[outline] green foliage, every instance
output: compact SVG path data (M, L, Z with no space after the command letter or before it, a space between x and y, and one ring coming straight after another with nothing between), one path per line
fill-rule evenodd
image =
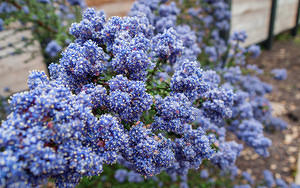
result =
M113 165L104 167L104 170L101 176L95 176L91 178L84 178L76 188L112 188L110 187L117 188L155 188L159 187L160 182L162 182L162 188L180 188L180 176L177 181L173 182L172 181L169 175L164 172L157 176L160 179L157 182L152 179L146 178L144 182L138 183L133 183L126 181L120 184L114 177L115 171L118 169L125 169L120 165ZM224 176L211 177L211 180L207 179L202 179L199 174L200 174L200 170L191 170L188 175L188 180L189 178L188 184L190 187L205 188L209 188L214 187L218 188L225 187L229 187L227 188L233 187L234 184L230 178L228 173ZM218 175L219 170L214 167L209 161L204 161L206 167L213 168L217 173L212 176Z
M68 33L68 29L72 23L81 19L81 7L78 5L74 6L70 6L65 0L61 0L55 1L53 0L49 3L41 3L36 0L26 0L22 1L12 0L6 0L5 2L15 7L17 11L13 11L9 13L0 13L0 18L4 20L4 24L8 26L13 23L18 22L22 24L22 29L13 28L15 34L22 31L27 30L32 32L32 38L26 41L22 41L26 45L16 48L14 54L31 53L33 57L36 52L29 52L25 47L32 45L36 41L40 44L46 65L48 65L53 62L57 62L59 58L59 54L57 57L50 57L45 51L46 47L49 42L53 40L57 42L62 48L62 49L68 45L67 41L72 41L73 37ZM60 5L67 7L68 12L64 12ZM6 56L2 56L1 59L12 54L7 54ZM23 11L25 6L28 11ZM16 44L11 44L12 47L16 46ZM74 17L67 16L69 15L74 15ZM20 44L20 41L15 42Z

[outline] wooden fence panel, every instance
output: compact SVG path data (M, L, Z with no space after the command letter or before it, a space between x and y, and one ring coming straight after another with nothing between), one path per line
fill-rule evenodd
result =
M248 38L244 44L246 46L263 41L263 40L267 39L268 35L271 9L272 0L232 0L232 10L231 31L231 35L235 31L239 31L243 30L247 32Z
M28 89L27 84L27 80L30 70L42 70L47 72L47 70L42 57L39 45L40 44L36 43L27 47L26 50L30 51L35 51L35 56L31 57L33 53L24 53L16 55L10 55L6 57L0 59L0 95L7 96L11 94L19 91L23 91ZM8 47L4 48L7 44L12 43L19 41L22 41L22 37L26 37L31 38L31 31L25 31L14 34L12 30L5 30L0 33L0 37L9 36L2 40L1 41L0 48L3 48L0 52L0 56L4 56L7 54L13 53L15 51L13 47ZM20 42L16 47L22 47L24 44L24 42ZM23 62L27 59L32 59L26 63ZM4 91L5 88L9 88L9 92Z
M297 15L298 3L299 0L278 0L277 9L276 15L275 24L274 34L278 34L286 30L291 29L294 27L295 27Z
M132 4L133 4L134 0L86 0L87 5L90 7L94 7L99 10L104 10L107 15L110 16L123 16L127 15L127 14L131 8Z

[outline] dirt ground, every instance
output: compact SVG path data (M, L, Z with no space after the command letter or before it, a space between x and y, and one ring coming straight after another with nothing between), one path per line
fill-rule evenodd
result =
M254 178L259 180L263 178L263 170L269 169L274 173L277 178L281 177L290 183L295 181L295 179L297 168L298 155L300 147L300 37L295 39L291 38L287 40L279 40L275 42L271 51L264 50L258 59L251 60L250 64L256 64L260 68L264 69L265 73L261 78L265 82L272 84L273 88L273 92L268 97L272 103L275 115L283 119L288 122L288 129L281 132L279 131L265 135L271 139L273 143L270 149L270 157L266 158L259 157L253 150L247 148L242 152L242 156L237 162L238 167L243 171L247 171L252 174ZM285 68L288 73L288 78L284 81L275 81L268 73L275 68Z

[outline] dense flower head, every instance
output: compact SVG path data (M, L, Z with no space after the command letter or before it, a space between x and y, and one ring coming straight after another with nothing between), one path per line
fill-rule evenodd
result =
M256 66L258 65L252 64L248 64L246 67L248 70L253 71L257 74L263 74L264 71L261 69Z
M197 41L197 37L195 31L192 30L190 26L186 25L178 25L177 27L176 25L176 30L180 38L183 42L184 50L183 49L183 54L184 58L187 58L191 60L196 60L198 55L199 54L201 53L201 49L199 47L196 42Z
M275 183L276 181L276 186L280 187L281 188L288 188L289 187L286 182L282 179L280 178L276 178Z
M84 95L89 96L91 101L92 107L94 110L100 108L105 108L108 104L108 99L107 92L106 88L100 85L90 84L88 84L83 86L80 92L81 95Z
M119 75L108 81L110 89L110 93L108 97L108 101L110 108L112 112L116 113L119 118L127 122L131 122L138 121L144 111L149 110L153 102L152 100L152 96L146 92L145 84L140 81L133 81L129 80L121 75Z
M241 144L237 144L236 142L232 141L230 142L225 142L221 143L219 147L219 151L214 154L212 158L212 162L217 165L222 169L225 169L229 167L233 166L243 147Z
M67 85L76 92L80 91L82 86L89 83L93 81L95 77L99 76L102 73L106 66L106 55L101 47L98 47L96 43L90 40L89 40L82 44L78 43L71 43L67 48L62 54L62 58L60 60L60 64L53 64L49 66L50 75L54 79L60 79Z
M4 23L3 19L0 18L0 31L4 30Z
M275 182L272 172L271 172L268 170L264 170L263 173L265 182L268 187L271 187L275 185Z
M118 17L113 17L108 20L107 21L103 12L97 12L93 9L89 8L85 12L83 16L83 20L79 23L74 23L70 29L70 33L76 37L78 42L84 42L90 39L97 43L100 46L105 46L107 51L111 51L113 47L114 41L119 35L119 32L127 32L133 39L137 33L142 33L144 36L149 37L153 35L152 33L153 29L149 22L147 18L142 15L138 15L135 17L126 17L122 18Z
M180 93L184 93L189 99L193 101L200 98L207 91L209 86L208 86L206 82L202 81L203 72L198 66L196 62L185 61L182 65L178 67L173 76L171 79L171 88L173 92Z
M269 84L262 82L259 78L248 75L249 76L243 76L241 79L243 89L245 90L252 95L263 95L272 91L272 86L269 85Z
M176 172L178 174L183 175L187 175L187 173L189 169L198 169L202 163L203 159L210 159L214 153L215 152L213 148L211 147L209 139L201 128L193 129L192 129L190 125L186 125L185 128L186 130L183 135L182 138L176 138L173 144L173 146L175 150L175 157L177 161L176 165L174 165L169 169L167 171L168 173L172 172Z
M182 52L183 48L183 44L181 40L177 40L180 38L177 35L176 31L172 28L167 30L166 30L161 34L156 35L153 39L153 42L152 47L156 57L160 58L164 60L169 60L171 64L174 64L175 63L177 58Z
M77 39L78 40L83 42L90 39L99 40L100 31L103 29L106 19L104 12L100 11L101 12L97 12L93 9L87 9L83 14L83 20L79 23L73 23L70 29L70 34L74 35Z
M179 14L180 10L181 9L178 9L175 2L171 2L169 5L163 4L159 7L158 12L160 16L161 17L165 17L169 15L175 15Z
M115 171L114 177L118 182L123 183L127 178L128 174L127 170L123 169L119 169Z
M269 155L269 151L268 153L267 149L272 143L271 140L263 136L263 125L259 122L253 119L249 119L251 120L244 120L237 128L237 135L240 139L245 141L247 145L248 145L254 148L255 151L259 154L263 156L267 156Z
M241 90L237 90L235 94L236 94L234 98L233 113L232 118L243 119L248 119L253 118L253 108L250 102L248 101L250 100L249 95L248 93Z
M2 2L1 4L0 2L0 13L2 14L6 14L11 13L17 11L17 8L14 6L6 2Z
M241 81L243 74L242 76L242 71L240 67L238 66L233 66L235 67L226 68L224 69L223 78L228 82L232 84L236 85Z
M56 41L52 40L53 41L49 42L45 50L45 51L48 55L52 57L56 57L58 53L62 50L62 48Z
M146 70L150 67L151 63L151 58L148 52L150 49L150 42L143 34L137 35L133 38L127 32L123 32L115 39L115 43L113 49L114 58L112 60L111 65L113 69L116 73L121 74L128 75L130 79L139 80L144 80L146 75Z
M232 40L239 42L245 42L245 41L247 37L247 35L245 31L242 31L238 32L234 32L232 36Z
M205 179L209 177L209 173L207 169L203 169L202 171L201 169L200 176L201 178Z
M81 7L85 6L85 4L84 0L68 0L68 3L70 3L70 5L74 6L78 5L79 6L83 6Z
M88 176L100 174L102 170L102 157L93 150L92 145L86 145L88 139L86 129L95 123L91 110L88 99L83 96L79 96L73 95L69 89L64 86L58 81L50 81L45 78L45 73L35 71L31 75L29 81L31 90L22 93L16 94L11 98L11 107L13 111L8 117L6 121L2 123L0 134L0 147L4 149L1 155L1 160L9 160L12 162L5 162L2 169L8 169L8 172L1 174L1 185L15 185L34 186L42 183L46 181L48 177L52 177L58 180L57 184L62 177L73 176L73 179L67 179L62 183L66 185L69 183L74 185L78 183L82 176ZM14 170L10 169L10 165L14 165Z
M143 177L139 174L134 171L129 171L128 176L128 181L131 182L139 183L144 181Z
M174 157L174 153L172 149L171 141L160 134L154 135L151 130L146 127L141 123L136 124L138 125L133 126L129 132L129 140L125 150L124 149L123 157L130 162L131 162L135 170L141 174L145 176L152 176L158 174L163 168L167 168L173 163L175 159Z
M250 101L253 109L253 114L255 119L261 122L268 122L272 117L271 111L272 109L271 105L269 100L265 98L260 96L257 96Z
M261 52L261 50L259 46L257 45L251 45L251 46L247 48L247 50L251 57L255 58L259 56Z
M215 122L219 122L223 119L230 118L232 115L232 110L234 94L232 90L224 88L215 88L213 89L208 91L204 96L206 100L202 103L204 117L205 116Z
M119 123L117 119L114 117L110 115L102 115L97 121L93 127L93 130L89 130L89 132L94 132L94 134L90 136L90 140L92 144L96 144L97 145L95 149L96 151L97 149L99 153L104 153L102 157L105 163L110 164L115 163L117 159L119 151L124 150L126 145L125 145L128 141L128 135L125 133L123 125Z
M211 89L215 88L219 86L221 82L221 78L219 74L215 71L211 70L207 70L203 72L203 74L202 79L206 82L210 84L208 85L210 88Z
M155 20L155 16L153 12L152 12L150 7L144 4L137 1L135 2L134 2L129 13L127 14L132 17L135 16L141 15L145 15L151 24L153 25L153 24Z
M192 104L184 94L177 93L171 96L168 96L163 99L159 96L158 95L155 99L155 104L157 112L156 114L154 123L152 125L154 130L164 130L169 132L173 132L179 134L183 134L185 130L185 124L192 123L196 118L198 109L192 107Z
M275 117L271 116L273 117L271 117L266 120L266 124L267 128L272 128L270 129L274 128L276 130L283 130L287 128L287 123L283 120L279 118Z
M133 7L130 13L128 14L133 15L135 15L140 14L136 11L147 12L147 16L153 26L155 26L155 32L157 33L161 33L165 30L170 28L174 28L176 24L176 20L178 15L180 11L177 6L175 2L172 2L168 4L163 4L169 0L154 0L150 1L140 0L135 2ZM149 10L153 12L150 13Z
M287 73L286 69L273 69L271 72L275 79L280 80L285 80L287 77Z
M254 181L250 174L248 172L244 171L243 173L242 171L242 175L245 180L247 180L248 183L252 185L254 184Z

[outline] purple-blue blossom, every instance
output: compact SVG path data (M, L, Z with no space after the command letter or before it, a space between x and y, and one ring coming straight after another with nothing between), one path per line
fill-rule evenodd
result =
M45 51L50 57L56 57L58 54L62 49L62 47L55 41L53 40L48 43L46 48Z
M128 174L127 170L123 169L119 169L115 171L114 178L120 183L121 183L125 182L128 176Z
M0 31L4 30L4 23L3 19L0 18Z
M242 175L245 180L250 184L253 185L254 183L254 181L252 177L250 176L252 175L245 171L241 173L243 174Z
M275 182L272 172L271 172L268 170L264 170L263 172L265 184L269 187L271 187L275 185Z
M208 178L209 176L208 170L204 169L200 171L200 177L204 179Z
M271 73L274 77L275 79L280 80L285 80L287 77L287 73L286 69L273 69L271 72Z

